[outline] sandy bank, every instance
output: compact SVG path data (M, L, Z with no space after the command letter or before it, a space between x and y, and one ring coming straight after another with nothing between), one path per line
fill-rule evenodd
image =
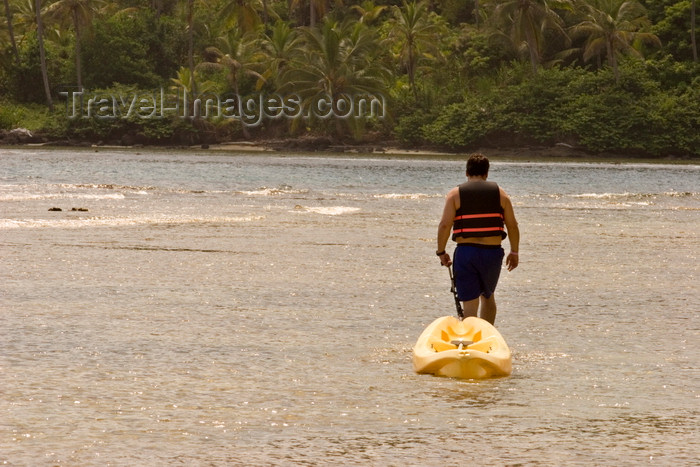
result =
M4 138L0 138L0 146L17 147L65 147L104 149L145 149L206 150L226 152L282 153L293 154L297 153L342 154L369 154L379 157L390 157L394 156L424 158L436 157L460 159L471 153L478 152L495 159L536 160L614 161L637 160L664 161L698 161L700 158L688 156L678 156L654 157L624 153L593 153L567 144L561 143L550 146L522 145L498 145L459 150L450 150L442 148L412 147L405 147L394 141L377 141L359 144L342 144L325 137L305 137L275 140L235 141L206 144L186 145L160 144L107 144L73 140L50 141L16 131L3 133Z

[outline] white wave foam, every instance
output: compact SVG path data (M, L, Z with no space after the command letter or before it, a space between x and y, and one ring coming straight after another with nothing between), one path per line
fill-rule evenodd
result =
M309 207L301 208L306 211L324 215L339 215L352 213L360 211L360 208L355 207L339 206L330 206L328 207Z
M120 193L98 194L72 193L10 193L6 194L0 194L0 201L24 201L48 199L87 199L91 200L124 199L124 195Z
M432 196L427 194L421 193L390 193L386 194L380 194L374 195L375 198L386 199L422 199L431 198Z
M98 200L101 199L124 199L125 195L121 193L113 193L111 194L68 194L64 197L70 198L85 199L94 199Z
M290 186L285 185L275 188L261 187L256 190L245 191L241 191L237 192L239 193L252 196L267 196L285 194L305 194L310 191L307 189L294 189Z
M0 230L6 230L13 229L21 227L21 221L17 221L9 219L0 219Z
M645 198L666 197L691 197L698 196L700 193L692 192L685 192L667 191L669 192L649 193L633 193L629 192L615 193L608 192L604 193L586 193L571 195L572 197L577 198L602 199L636 198L635 199Z
M71 229L109 226L113 227L150 224L152 225L161 224L173 225L186 224L231 223L251 222L264 219L264 216L249 215L238 217L221 217L217 216L205 217L178 217L160 216L150 217L146 216L136 217L97 217L52 219L0 219L0 230L5 230L23 228L62 228Z
M108 184L63 184L59 185L64 189L101 189L114 190L129 191L138 192L150 190L154 190L157 188L150 186L132 186L128 185Z
M583 198L604 199L609 199L625 197L629 197L638 196L638 194L626 192L624 193L584 193L571 196L577 198Z

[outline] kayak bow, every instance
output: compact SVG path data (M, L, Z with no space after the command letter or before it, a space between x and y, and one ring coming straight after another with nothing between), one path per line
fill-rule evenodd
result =
M453 316L445 316L437 319L426 328L418 339L413 349L413 364L416 372L456 378L475 379L509 375L512 371L511 352L504 339L495 327L486 321L476 317L468 317L462 321Z

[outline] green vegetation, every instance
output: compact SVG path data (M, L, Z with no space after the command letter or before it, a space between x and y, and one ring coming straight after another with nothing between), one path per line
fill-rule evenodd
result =
M700 156L700 72L695 31L695 0L335 0L5 0L0 24L0 130L25 127L49 139L124 144L193 144L232 140L312 137L355 143L394 140L409 145L464 151L474 147L566 144L589 152L653 156ZM357 96L381 98L371 107ZM158 113L164 104L171 112ZM352 117L361 108L363 118ZM85 90L77 100L73 92Z

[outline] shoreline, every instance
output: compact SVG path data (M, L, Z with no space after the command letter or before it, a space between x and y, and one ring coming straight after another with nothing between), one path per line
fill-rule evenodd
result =
M174 142L159 142L133 136L128 138L124 134L120 139L106 140L61 138L53 139L41 132L33 133L23 127L10 130L0 130L0 147L25 147L128 150L139 149L164 150L205 150L227 152L281 153L298 154L362 154L377 157L389 157L393 156L427 158L435 157L448 158L463 158L466 154L481 153L492 159L511 159L521 161L531 159L565 161L643 161L700 162L700 155L681 153L653 156L640 150L636 153L632 151L612 151L594 152L578 146L561 142L547 145L521 139L517 140L506 138L488 140L479 145L454 149L439 146L419 145L411 147L390 139L382 139L377 135L363 142L342 142L326 136L303 135L298 137L264 138L247 140L199 142L192 141Z
M616 160L657 161L668 161L691 162L700 161L700 157L671 155L654 157L650 156L608 152L594 153L563 143L558 143L552 146L540 145L519 145L483 146L459 150L452 150L424 147L408 148L394 142L385 143L341 144L318 145L312 140L297 139L299 140L267 141L249 141L220 143L207 145L191 146L187 149L205 149L215 151L237 151L276 152L335 154L370 154L376 156L434 157L461 158L468 154L479 153L494 159L539 159L593 161Z
M481 153L493 160L508 159L521 161L536 160L610 162L632 161L645 162L700 162L700 157L671 155L655 157L651 156L609 152L593 153L562 143L551 146L522 145L518 146L481 147L459 150L419 147L404 147L394 142L350 144L333 144L325 138L314 139L301 138L280 140L237 141L194 145L150 144L121 145L71 141L22 142L11 144L0 141L0 148L92 149L97 151L102 150L178 150L270 154L309 154L326 155L335 154L358 155L370 155L375 157L446 158L460 159L470 153Z

